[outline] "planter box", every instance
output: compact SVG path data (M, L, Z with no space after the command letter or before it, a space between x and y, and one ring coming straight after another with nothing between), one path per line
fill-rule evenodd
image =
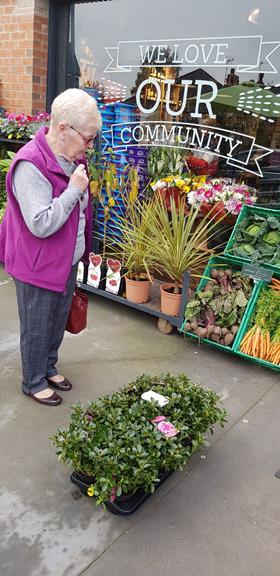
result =
M280 210L276 210L267 208L263 208L256 206L252 206L244 205L242 208L231 235L225 248L224 253L225 256L241 263L252 263L252 260L249 256L248 258L239 256L232 254L232 249L234 245L235 241L236 230L244 219L248 217L253 214L256 214L265 218L272 216L280 221ZM279 267L275 265L267 263L264 261L259 261L255 263L257 265L279 273Z
M180 329L185 335L225 351L231 352L235 351L238 342L240 342L239 336L242 330L247 317L247 313L253 302L259 289L258 285L254 285L246 308L244 311L243 317L239 326L239 329L231 346L226 346L215 342L207 338L200 338L195 334L191 332L187 332L183 329L187 321L184 321ZM238 260L233 257L229 258L222 256L213 256L209 261L197 288L196 293L201 290L209 280L212 268L224 269L229 268L238 271L242 271L242 264Z
M240 345L245 335L250 327L251 318L255 311L256 306L262 289L266 286L266 282L260 282L257 287L257 289L246 314L246 316L242 325L242 329L238 332L236 340L235 349L235 353L246 360L261 366L272 369L275 371L280 372L280 365L274 364L270 361L261 359L244 353L240 351Z
M145 492L145 490L140 487L134 494L128 495L124 495L115 499L114 502L108 501L107 500L105 504L107 509L112 513L119 515L126 516L130 515L135 512L137 508L151 496L151 493ZM94 479L88 478L84 475L82 475L77 472L73 472L70 477L72 482L77 486L78 486L82 493L88 496L87 491ZM171 471L167 471L159 475L160 480L157 485L156 490L172 472Z

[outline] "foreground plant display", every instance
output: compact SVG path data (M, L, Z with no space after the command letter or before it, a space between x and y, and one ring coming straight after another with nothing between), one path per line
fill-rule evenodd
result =
M74 406L69 426L65 429L59 429L52 438L58 458L69 465L77 472L89 478L88 495L95 495L98 504L117 501L142 489L149 493L153 492L157 486L163 473L183 468L191 454L206 441L204 437L207 431L212 433L214 424L219 423L223 426L227 414L220 403L220 398L215 392L192 383L184 373L176 377L169 374L158 376L142 375L125 387L109 396L102 397L84 407L80 405ZM167 402L162 406L155 400L146 401L140 396L150 391L163 396Z

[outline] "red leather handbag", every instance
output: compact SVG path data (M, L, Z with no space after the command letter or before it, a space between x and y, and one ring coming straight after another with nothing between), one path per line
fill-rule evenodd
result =
M88 297L76 287L75 290L67 322L67 324L65 329L69 332L73 334L77 334L86 328L87 322Z

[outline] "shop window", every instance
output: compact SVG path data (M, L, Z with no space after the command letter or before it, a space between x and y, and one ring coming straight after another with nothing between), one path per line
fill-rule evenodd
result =
M223 0L174 0L170 3L159 0L118 0L113 2L76 3L72 16L71 57L79 66L79 86L91 92L97 99L103 115L104 149L109 144L119 156L118 169L127 161L138 162L141 186L145 186L148 178L147 159L151 150L161 147L181 149L187 167L189 158L205 159L204 170L213 176L227 177L256 186L259 192L258 200L260 204L273 205L279 204L280 176L280 35L279 28L280 4L273 0L257 0L255 7L250 0L236 0L230 3Z

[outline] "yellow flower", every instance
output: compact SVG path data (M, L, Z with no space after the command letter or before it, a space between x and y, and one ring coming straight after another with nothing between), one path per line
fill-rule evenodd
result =
M93 180L90 183L90 190L92 195L95 196L97 195L98 189L98 182Z
M190 191L190 186L185 185L183 188L183 191L187 193Z
M110 197L108 200L108 206L113 207L115 206L115 201L113 197Z
M164 178L163 177L162 181L167 182L171 182L173 180L173 176L169 176Z
M88 489L87 492L88 496L92 497L94 494L94 488L92 484L91 484Z
M184 187L185 183L184 180L180 179L175 179L175 183L177 187L178 185L179 189L180 187Z

